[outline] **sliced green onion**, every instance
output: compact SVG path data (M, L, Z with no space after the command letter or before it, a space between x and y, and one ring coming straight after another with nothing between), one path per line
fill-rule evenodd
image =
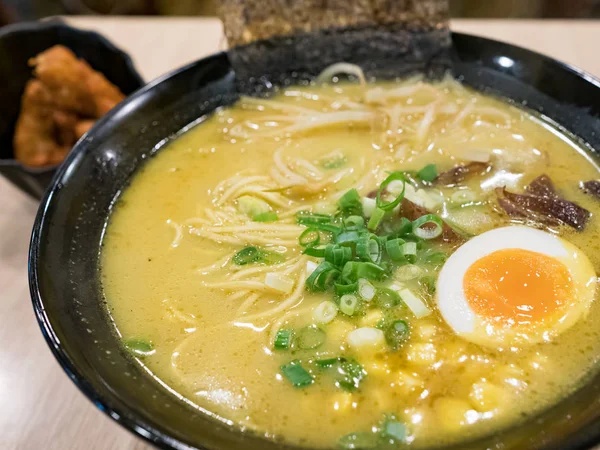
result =
M341 449L345 450L350 449L373 449L379 447L380 443L380 435L372 432L357 432L348 434L342 437L338 441L338 445Z
M304 249L303 249L302 253L307 255L310 256L322 258L325 256L325 252L326 248L325 246L315 246L311 247L308 247Z
M396 320L389 325L385 330L384 333L386 341L391 348L396 351L410 336L410 329L408 323L404 320Z
M402 247L405 243L404 239L397 238L395 239L387 240L385 245L386 247L386 252L390 259L395 262L402 262L406 261Z
M364 228L365 223L363 218L364 217L356 215L355 215L347 217L344 221L344 225L348 231L349 230Z
M409 308L417 318L428 316L432 312L422 300L412 293L412 291L408 289L403 289L398 292L402 300Z
M377 236L373 234L364 234L358 239L356 246L356 253L359 258L364 261L371 262L377 264L381 260L382 254L382 247L379 241Z
M344 194L338 201L338 205L342 213L346 215L362 215L362 204L360 195L356 189L351 189Z
M326 334L323 330L313 325L304 328L299 331L298 332L296 341L299 348L302 349L314 349L320 346L325 342Z
M375 287L366 279L362 278L358 280L358 293L360 297L364 300L368 302L374 298L375 294Z
M320 235L319 231L314 228L308 228L302 232L299 237L299 242L302 247L314 247L319 245L320 241Z
M435 164L428 164L419 171L417 172L417 176L422 180L426 182L430 182L434 181L437 177L438 175L437 168Z
M337 295L342 296L348 294L352 294L356 292L357 292L358 286L358 282L350 282L352 283L345 284L339 283L335 283L335 290Z
M332 217L328 215L324 214L313 213L309 211L299 211L296 215L297 223L301 225L310 226L320 224L328 224L332 223Z
M322 301L313 311L313 317L316 322L320 324L326 324L331 322L336 316L338 311L338 307L334 302L330 301Z
M422 268L414 264L407 264L397 269L397 270L394 276L397 280L402 281L407 281L412 280L419 277L423 272Z
M137 356L149 356L156 352L152 343L141 339L130 339L125 342L125 346L133 353Z
M323 369L330 368L332 367L338 363L342 363L346 361L346 359L342 357L339 357L335 358L331 358L319 360L316 360L315 363L318 367Z
M311 374L303 368L299 361L295 360L286 365L282 365L280 369L283 375L291 382L293 386L299 388L308 386L312 384L314 380Z
M389 419L384 422L381 432L381 434L388 438L395 439L393 440L403 442L406 438L406 425L396 420Z
M358 304L358 300L356 296L352 294L346 294L341 297L340 302L339 308L341 312L349 316L351 316L354 314Z
M376 200L376 204L379 209L386 211L392 210L394 208L403 200L406 187L406 180L404 174L401 172L393 172L382 182L377 193ZM389 202L384 202L381 198L382 194L389 183L396 180L403 182L403 187L401 193L395 198Z
M351 260L353 255L352 249L348 247L337 244L330 244L325 248L324 255L325 260L338 267L343 267L345 263Z
M274 212L265 212L254 216L253 221L258 222L273 222L278 220L278 215Z
M253 246L249 246L239 251L233 256L232 260L234 264L239 265L244 265L256 262L261 261L262 257L262 253L257 247Z
M379 288L376 293L376 302L379 307L383 309L390 309L400 304L401 300L400 295L395 290L387 288Z
M260 250L261 260L259 261L268 265L275 264L282 262L285 258L285 256L279 253L272 251L270 251Z
M413 234L418 237L427 240L435 238L441 235L443 231L443 222L437 215L433 214L427 214L415 220L412 224L412 230ZM428 228L424 228L425 224L429 226ZM430 226L433 225L433 228Z
M324 291L331 287L341 274L340 270L327 261L322 261L306 280L306 285L309 290L316 291Z
M428 294L432 295L435 293L436 287L436 278L433 276L424 276L419 279L419 283L425 290Z
M435 252L429 254L425 256L425 261L426 263L439 264L445 262L447 258L445 253L441 252Z
M361 381L365 378L367 374L359 363L352 359L341 362L337 370L338 374L337 375L336 386L348 391L353 391L358 389Z
M321 165L324 169L329 170L341 167L346 164L347 160L346 156L340 153L335 154L327 157L322 160Z
M412 233L412 222L408 219L406 217L402 217L398 222L394 223L393 230L395 235L401 237L405 236Z
M368 223L368 226L369 230L374 231L377 229L383 219L385 215L385 211L382 209L377 207L373 212Z
M274 348L278 350L285 350L291 347L293 332L291 329L278 329L274 342Z
M363 278L370 280L378 280L382 278L385 272L384 268L373 263L350 261L345 264L342 270L342 275L343 279L351 281L358 281L358 279Z
M417 243L415 242L405 242L402 246L402 252L404 257L408 262L412 264L416 261L417 247Z
M358 231L352 230L348 231L345 231L335 236L335 242L339 244L344 244L346 243L351 244L355 244L358 240L361 234Z

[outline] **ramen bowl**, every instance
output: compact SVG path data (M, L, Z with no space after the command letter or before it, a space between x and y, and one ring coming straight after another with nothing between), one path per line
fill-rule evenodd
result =
M266 439L218 419L209 411L192 409L132 359L120 344L109 319L100 279L99 253L107 222L116 198L128 185L141 165L159 151L165 139L220 107L232 104L239 98L236 75L225 52L193 63L144 87L101 119L76 146L60 168L42 202L35 222L30 249L29 277L34 309L42 331L53 353L69 377L96 406L123 426L161 448L252 449L295 449L293 445ZM597 118L600 107L600 84L592 76L547 57L510 45L469 35L453 33L452 70L455 77L478 91L504 98L538 112L578 137L592 148L600 148L600 123ZM475 438L447 448L458 449L502 448L507 449L584 449L600 442L600 376L592 374L583 386L555 405L494 435Z

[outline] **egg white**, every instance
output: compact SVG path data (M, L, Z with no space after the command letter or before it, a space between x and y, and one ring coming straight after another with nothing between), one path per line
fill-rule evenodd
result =
M471 239L452 254L441 270L437 283L437 302L439 310L444 319L455 332L466 339L479 344L495 347L529 344L551 340L561 332L566 330L581 318L588 310L595 297L596 281L596 274L587 256L575 246L554 235L537 229L520 226L510 226L489 231ZM564 308L532 325L508 326L497 323L480 316L470 307L463 290L463 279L468 268L481 258L502 249L521 249L539 253L555 258L566 266L572 279L573 287L573 294Z

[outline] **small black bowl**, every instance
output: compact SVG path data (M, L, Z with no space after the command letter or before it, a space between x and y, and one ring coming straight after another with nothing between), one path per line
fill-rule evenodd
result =
M95 32L81 30L68 26L58 20L22 23L6 26L0 29L0 99L0 173L21 189L36 198L41 198L56 171L56 167L33 168L24 166L13 158L13 137L15 125L20 109L21 97L27 82L32 76L32 69L27 65L30 58L55 45L60 44L72 50L79 58L83 58L96 70L102 73L127 96L145 84L139 73L135 69L131 58L101 35Z
M247 433L216 419L206 412L194 410L170 393L130 358L122 348L110 322L101 287L99 254L105 227L116 197L125 189L137 170L157 151L158 145L190 123L237 99L236 75L226 54L221 53L193 63L144 87L103 117L86 136L79 141L60 168L42 202L34 225L29 256L29 280L34 309L45 339L64 370L84 394L100 409L125 427L164 449L277 450L299 450L297 446L272 441ZM454 33L452 68L455 76L475 89L511 99L547 116L584 140L593 148L600 149L600 81L585 73L547 57L518 47L478 37ZM491 448L509 450L583 450L600 443L600 374L594 373L584 386L550 408L492 435L444 448L448 450L478 450Z

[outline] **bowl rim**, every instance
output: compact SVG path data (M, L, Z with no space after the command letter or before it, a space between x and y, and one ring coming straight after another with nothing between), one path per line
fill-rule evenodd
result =
M61 181L83 155L85 149L82 144L86 136L79 140L58 168L41 202L33 225L28 258L28 279L33 308L38 324L46 342L58 363L80 391L99 409L124 428L146 441L162 449L191 450L195 449L208 450L203 446L191 446L161 430L159 425L153 427L139 417L137 412L125 412L112 404L118 404L115 394L103 397L91 386L77 368L57 337L49 317L46 312L40 289L40 280L42 273L39 269L41 249L43 245L42 236L51 218L49 214L50 206L58 200L62 186ZM600 89L600 79L576 66L553 58L535 51L505 42L465 33L451 31L451 37L483 42L490 45L502 46L522 52L525 57L549 63L562 70L573 74ZM97 121L87 135L93 135L94 129L107 123L129 105L162 83L198 65L202 65L212 58L227 56L227 51L221 51L194 61L154 79L136 91ZM600 428L594 428L593 431L575 440L568 450L585 450L600 442ZM581 430L591 425L587 423ZM551 447L551 443L543 448Z
M128 70L133 76L139 84L140 88L147 84L135 67L132 57L126 52L97 31L78 28L67 24L61 17L52 17L48 19L40 21L29 21L10 24L0 28L0 39L13 35L17 35L23 33L31 33L44 32L56 30L67 30L76 34L84 35L92 39L96 40L110 51L121 56ZM12 158L0 158L0 166L19 168L29 174L37 175L49 173L57 170L60 166L66 162L66 158L60 163L55 165L40 167L30 167L23 164L14 158L14 152ZM71 153L76 147L78 142L76 142L69 153ZM122 101L127 101L127 97Z

